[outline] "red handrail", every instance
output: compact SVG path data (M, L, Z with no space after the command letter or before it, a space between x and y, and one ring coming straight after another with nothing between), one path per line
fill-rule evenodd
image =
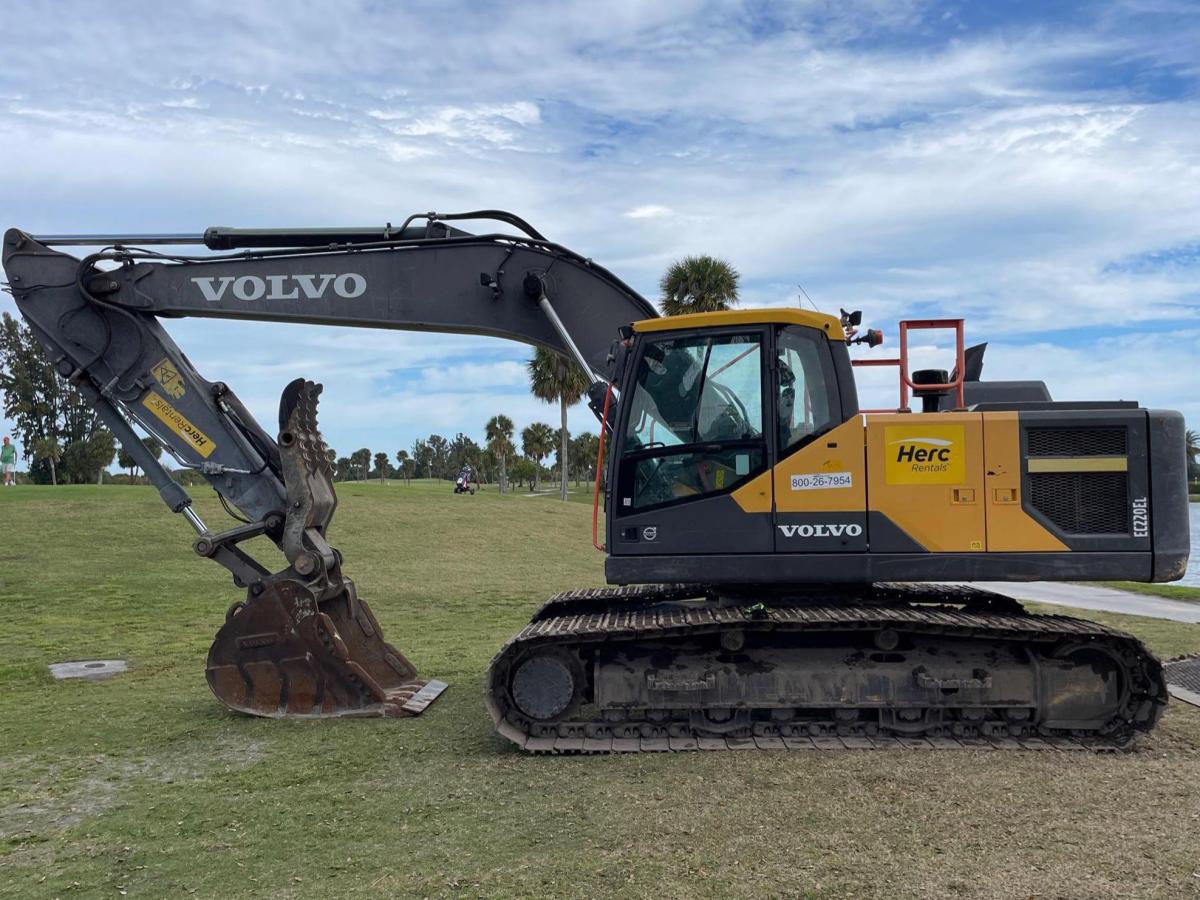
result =
M956 408L965 408L964 389L965 376L964 319L929 319L925 320L904 320L899 323L900 358L874 359L867 358L851 360L854 367L863 367L895 365L899 368L900 392L900 405L897 410L881 409L860 410L864 413L909 412L910 391L920 393L934 387L940 391L955 390ZM956 362L955 367L956 377L946 384L932 385L917 385L912 382L909 372L908 345L908 332L910 330L951 329L955 331Z

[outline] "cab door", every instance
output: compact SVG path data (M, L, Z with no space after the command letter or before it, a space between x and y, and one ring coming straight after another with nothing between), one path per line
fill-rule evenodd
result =
M623 391L619 448L611 501L614 505L608 547L613 555L680 555L771 552L774 546L769 463L771 434L764 430L768 377L766 361L769 333L765 326L652 333L640 338L630 380ZM733 493L751 485L757 500L749 505L734 500Z
M774 542L776 553L798 553L865 552L868 546L865 434L862 417L855 414L843 423L838 383L828 339L816 329L803 326L782 326L776 330L773 398L778 463L773 470L773 485L776 509Z

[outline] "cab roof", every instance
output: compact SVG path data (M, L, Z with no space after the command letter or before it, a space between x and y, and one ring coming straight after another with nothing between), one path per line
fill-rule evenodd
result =
M845 341L846 337L839 319L829 314L794 308L777 307L697 313L641 320L633 323L633 330L638 333L697 328L709 328L746 325L770 324L807 326L822 331L829 340Z

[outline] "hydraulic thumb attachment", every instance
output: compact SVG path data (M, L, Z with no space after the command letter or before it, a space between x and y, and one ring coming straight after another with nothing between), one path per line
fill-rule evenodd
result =
M216 697L233 709L260 716L408 716L420 714L447 687L444 682L418 679L415 668L396 648L384 641L379 623L342 570L340 554L327 543L325 533L337 504L326 448L317 428L316 409L321 386L298 378L284 390L280 406L279 458L287 497L287 508L278 542L290 565L287 569L249 584L246 600L233 605L208 654L207 681ZM197 543L198 553L215 555L220 541L202 537Z

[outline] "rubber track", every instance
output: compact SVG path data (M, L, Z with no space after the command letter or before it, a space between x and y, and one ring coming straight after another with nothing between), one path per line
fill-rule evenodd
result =
M522 650L549 644L573 645L615 639L665 639L715 631L734 625L750 630L810 630L877 629L897 626L948 635L1053 642L1066 638L1103 639L1122 644L1151 663L1149 674L1162 682L1157 661L1135 636L1096 623L1064 616L992 611L1013 609L1010 598L969 587L895 583L875 586L858 593L877 602L846 604L847 593L836 593L838 602L770 607L748 615L751 605L689 608L646 609L655 604L703 596L702 587L678 585L642 585L619 588L583 589L556 594L537 611L529 624L503 646L489 666L486 705L498 733L528 752L563 753L655 752L693 750L973 749L1084 750L1107 752L1130 749L1130 741L1115 742L1099 735L1078 740L1065 735L1014 738L884 737L833 736L819 737L692 737L634 738L538 737L523 732L500 710L505 701L493 693L497 675ZM921 604L958 604L962 609L944 605L921 609Z
M904 604L949 604L976 607L1025 615L1019 602L1005 596L963 585L941 585L922 583L881 583L872 585L834 587L812 595L817 598L845 603ZM703 586L680 584L647 584L612 588L589 588L566 591L553 596L534 613L531 622L553 617L582 614L618 606L630 608L706 596L706 590ZM748 595L747 605L762 597Z

